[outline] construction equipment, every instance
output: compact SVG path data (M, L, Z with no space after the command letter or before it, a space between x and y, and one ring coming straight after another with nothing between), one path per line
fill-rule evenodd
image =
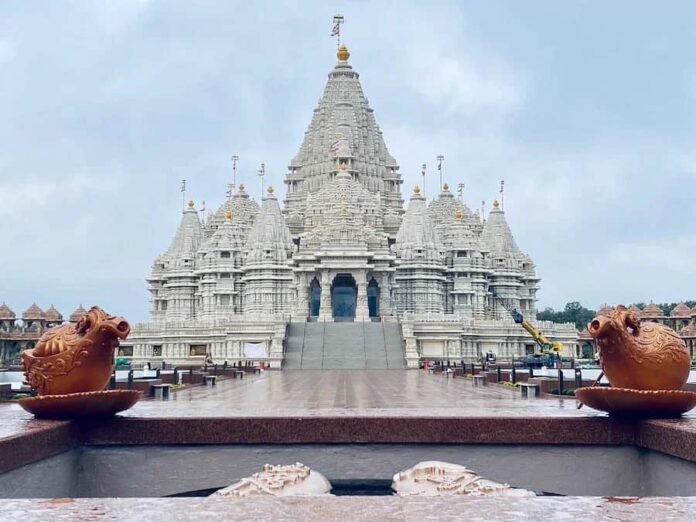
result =
M562 343L558 342L552 342L545 336L533 325L527 321L519 310L508 306L504 300L494 295L494 297L511 315L515 323L519 324L529 333L540 348L540 353L544 355L557 355L560 359L560 353L563 347Z

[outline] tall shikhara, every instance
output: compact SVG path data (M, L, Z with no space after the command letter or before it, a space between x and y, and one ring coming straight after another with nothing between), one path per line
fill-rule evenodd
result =
M285 211L292 236L297 236L307 229L306 219L311 210L307 206L307 196L335 179L342 164L347 167L346 172L369 191L380 196L380 208L385 216L385 230L391 237L395 236L403 209L400 187L402 181L398 165L387 149L383 136L361 87L359 76L348 63L349 53L345 45L341 45L337 54L338 62L330 73L322 96L314 112L298 153L291 162L285 182L287 186L287 196L285 200Z

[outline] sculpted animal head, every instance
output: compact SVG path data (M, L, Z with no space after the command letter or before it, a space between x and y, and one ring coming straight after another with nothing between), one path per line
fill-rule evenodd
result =
M114 346L118 344L118 340L123 340L130 334L130 326L127 321L120 317L110 316L104 310L94 305L75 325L75 329L77 334L94 342L103 337L111 338L112 342L111 345Z
M625 342L637 334L640 326L640 320L635 313L629 310L622 305L618 305L613 311L597 316L589 323L588 328L590 335L600 343L605 340L611 344Z

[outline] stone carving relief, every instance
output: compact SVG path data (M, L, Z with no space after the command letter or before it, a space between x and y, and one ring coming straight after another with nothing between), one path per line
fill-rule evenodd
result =
M230 486L216 492L211 496L233 496L237 497L268 496L282 497L287 496L320 496L329 495L332 487L328 480L320 473L298 462L291 465L274 465L266 464L263 470Z
M419 463L405 471L396 474L393 479L392 488L397 496L511 496L518 497L535 496L535 492L514 488L507 484L502 484L483 478L464 466L440 461L428 461Z

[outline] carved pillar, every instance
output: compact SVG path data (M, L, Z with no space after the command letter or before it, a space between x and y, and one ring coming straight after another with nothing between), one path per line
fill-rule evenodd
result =
M321 288L320 309L319 318L325 320L329 320L332 318L331 299L331 284L332 274L325 270L321 275Z
M309 292L307 277L306 273L300 273L297 278L297 299L294 308L294 315L297 317L307 317L309 314L309 303L308 290Z
M367 302L367 288L366 273L361 271L354 275L357 285L356 306L356 320L364 320L369 318L369 312Z
M387 316L392 314L390 294L391 294L389 275L385 273L382 273L378 281L379 285L379 316Z

